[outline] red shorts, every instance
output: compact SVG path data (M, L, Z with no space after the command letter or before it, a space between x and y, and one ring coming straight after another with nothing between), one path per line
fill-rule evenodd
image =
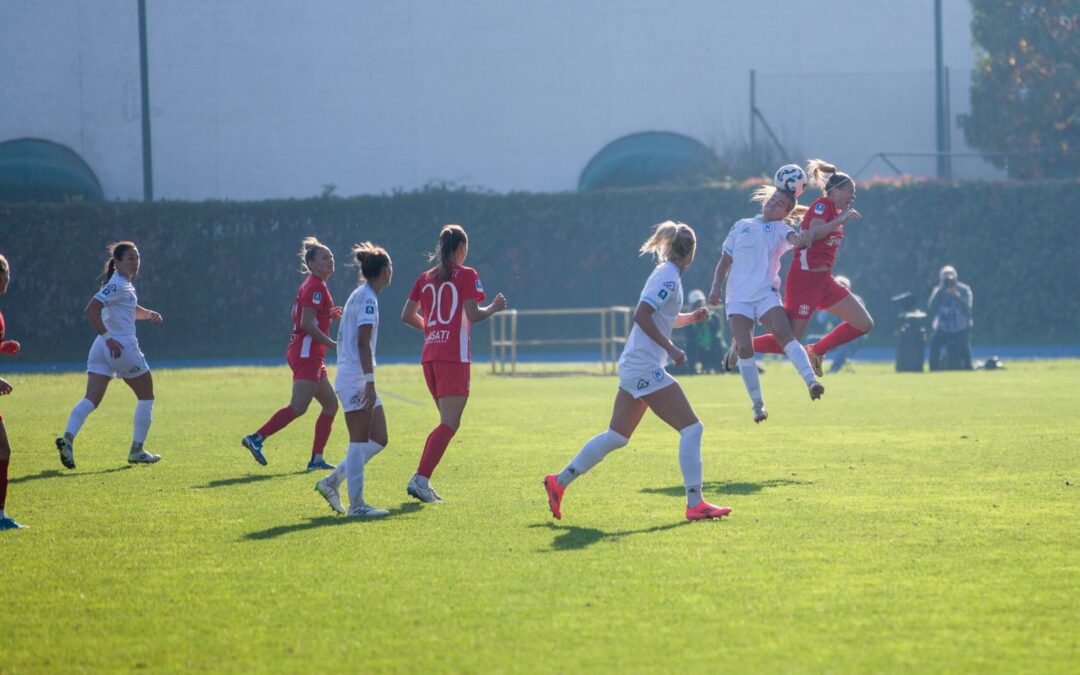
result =
M318 358L294 358L290 356L287 360L289 365L293 372L293 381L304 380L318 382L327 377L327 372L323 360Z
M803 272L792 269L787 276L785 294L785 311L791 320L808 320L815 310L829 308L852 293L836 281L830 272Z
M425 378L429 391L434 399L450 396L468 396L470 389L470 363L443 361L432 361L422 363Z

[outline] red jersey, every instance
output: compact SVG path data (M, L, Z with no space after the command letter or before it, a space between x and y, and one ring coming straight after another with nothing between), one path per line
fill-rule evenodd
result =
M305 279L298 291L292 312L293 326L287 353L291 358L311 358L324 359L327 347L307 334L301 326L302 309L309 307L315 309L317 326L323 333L329 335L331 320L331 312L334 306L332 298L324 280L313 274Z
M796 249L792 269L807 270L823 266L833 267L840 244L844 237L844 226L840 225L827 236L812 243L810 247ZM827 223L833 220L838 216L839 212L834 203L827 197L823 196L813 202L804 216L801 223L801 230L809 229L812 220L820 219Z
M410 300L419 303L424 323L425 341L422 353L422 362L443 361L467 363L471 361L470 342L470 323L464 315L464 303L471 299L481 302L486 298L479 277L475 269L463 266L454 268L449 281L440 281L437 276L441 266L422 273L416 281L409 296Z

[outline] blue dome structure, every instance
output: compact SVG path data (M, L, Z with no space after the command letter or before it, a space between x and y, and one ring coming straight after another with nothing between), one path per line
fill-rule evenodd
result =
M0 202L51 202L77 200L88 202L104 202L104 195L99 181L87 163L76 153L66 146L40 139L22 138L0 143Z
M578 190L590 190L621 187L636 187L697 182L713 175L718 165L718 159L709 147L690 137L673 132L649 131L624 136L604 146L589 162L581 174L578 185Z

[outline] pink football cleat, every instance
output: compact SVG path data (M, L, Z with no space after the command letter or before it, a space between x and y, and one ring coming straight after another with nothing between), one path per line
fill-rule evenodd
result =
M547 492L550 510L555 519L561 520L561 502L565 488L558 483L556 474L551 474L544 477L544 486Z
M687 520L719 519L731 513L732 509L728 507L720 507L704 501L694 507L688 507L685 514Z

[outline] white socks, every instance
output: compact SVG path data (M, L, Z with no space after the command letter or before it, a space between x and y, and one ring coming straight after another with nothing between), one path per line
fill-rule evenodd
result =
M740 357L738 360L738 368L746 389L752 401L756 403L762 402L762 396L758 370L756 362L754 358L744 359ZM806 358L804 350L804 358Z
M815 382L815 376L807 354L804 348L798 340L793 339L784 346L784 351L796 369L803 378L808 387Z
M568 486L572 481L592 468L601 461L612 451L628 444L629 439L609 429L589 440L558 476L557 480L562 487Z
M684 480L684 484L686 491L688 507L694 507L703 501L701 494L703 478L703 467L701 455L701 443L703 431L703 425L700 421L680 430L679 455L679 461Z
M154 402L153 398L148 400L138 400L135 408L133 426L134 426L133 439L133 443L143 444L147 436L152 420L152 409Z
M349 456L355 457L360 456L364 457L360 471L360 481L362 486L364 465L386 447L372 441L366 442L350 443L344 460L339 463L332 473L327 476L324 480L326 484L336 489L349 477Z
M84 398L75 405L70 415L65 434L66 432L72 439L76 436L85 422L88 415L97 408L90 400Z

